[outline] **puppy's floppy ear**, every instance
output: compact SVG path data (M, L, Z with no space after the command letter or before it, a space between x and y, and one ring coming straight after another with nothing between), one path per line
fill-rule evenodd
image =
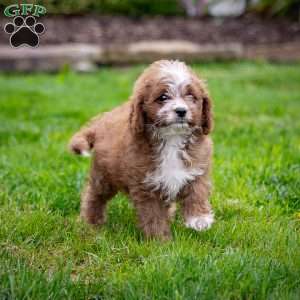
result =
M202 107L201 126L203 134L207 135L208 134L212 131L213 127L213 123L212 106L210 98L208 96L204 96L203 99Z
M131 102L132 100L131 110L129 119L130 125L131 130L136 134L140 135L141 134L144 132L144 128L145 120L143 107L144 101L143 102L143 98L141 95L133 98L132 98Z

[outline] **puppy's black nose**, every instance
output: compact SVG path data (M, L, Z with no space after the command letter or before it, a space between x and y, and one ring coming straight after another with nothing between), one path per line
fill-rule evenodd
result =
M186 115L186 111L187 112L185 108L181 107L179 107L175 109L176 114L180 117L182 118Z

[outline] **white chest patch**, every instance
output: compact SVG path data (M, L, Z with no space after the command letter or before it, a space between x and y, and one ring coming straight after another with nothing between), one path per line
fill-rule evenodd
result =
M155 162L156 166L155 170L146 176L145 183L149 186L154 190L162 190L167 196L169 201L174 200L181 189L185 185L199 175L203 175L204 171L200 169L189 168L185 165L182 159L183 156L188 158L187 153L182 150L183 146L183 137L179 136L174 136L172 135L167 137L164 143L158 150L158 155Z

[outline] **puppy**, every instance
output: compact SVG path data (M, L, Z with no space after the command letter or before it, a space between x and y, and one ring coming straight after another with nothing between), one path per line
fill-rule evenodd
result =
M93 150L93 154L90 174L88 182L82 195L81 210L81 215L89 224L102 225L105 221L105 210L107 202L119 191L126 193L133 202L136 209L139 225L147 237L156 237L164 239L170 238L170 229L169 225L171 216L174 212L175 201L179 202L186 227L200 231L209 228L213 222L213 214L208 200L210 192L210 179L209 174L212 152L212 141L208 135L212 129L212 120L211 101L203 81L189 68L183 62L162 60L153 63L145 70L135 83L132 95L129 101L107 113L93 119L90 123L73 136L70 143L70 148L74 153L86 156Z

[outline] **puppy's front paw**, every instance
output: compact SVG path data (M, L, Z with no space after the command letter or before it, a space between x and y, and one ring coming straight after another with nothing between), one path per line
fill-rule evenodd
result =
M203 214L205 215L197 216L192 216L187 218L185 224L186 227L191 228L195 230L200 231L204 230L209 229L214 221L214 217L213 214Z

